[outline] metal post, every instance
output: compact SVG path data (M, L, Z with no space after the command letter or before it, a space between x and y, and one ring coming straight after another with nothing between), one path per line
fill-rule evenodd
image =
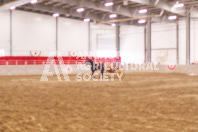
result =
M58 56L58 17L56 17L56 56Z
M186 64L189 65L190 63L190 13L188 13L186 19Z
M152 19L148 18L146 26L146 63L150 63L151 61L151 20Z
M179 25L177 21L176 26L176 59L178 65L179 63Z
M117 56L120 56L120 28L119 23L116 23L116 46Z
M12 10L10 10L10 56L12 56L12 46L13 48L12 43Z
M148 62L146 61L147 57L146 59L147 54L146 56L147 51L146 44L146 27L144 27L144 62Z
M88 50L90 53L91 49L90 36L90 21L88 24Z

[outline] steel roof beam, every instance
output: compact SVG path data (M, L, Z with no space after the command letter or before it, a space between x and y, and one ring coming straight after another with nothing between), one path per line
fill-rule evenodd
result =
M38 4L34 5L28 4L29 5L22 6L22 8L27 9L33 10L37 10L43 12L56 13L60 13L58 14L64 15L68 14L74 17L84 18L88 18L87 17L93 20L97 21L101 21L101 17L99 15L95 15L95 14L90 12L86 12L80 13L76 12L76 10L72 9L67 9L51 6L47 6L43 4Z
M168 12L182 16L186 16L186 8L184 7L179 9L173 8L173 7L175 3L176 2L168 2L164 0L128 0L135 3L137 3L146 5L150 5L149 6L164 10Z
M111 19L107 16L109 15L104 14L104 13L100 15L97 14L89 11L86 11L82 13L78 13L75 9L69 9L61 8L54 6L50 5L46 5L42 3L39 4L33 5L29 4L24 6L22 6L22 8L34 11L38 11L50 13L58 13L62 15L64 15L68 14L73 17L84 18L91 18L89 19L99 22L97 23L101 23L110 21L114 22L113 21L117 19ZM158 16L160 17L155 17L151 18L151 21L155 23L160 22L162 22L162 18L165 16ZM137 23L137 20L132 23L130 22L125 21L127 22L120 21L119 23L121 24L128 25L141 25ZM132 18L127 18L130 19L134 19ZM139 17L143 17L145 16L141 16ZM137 17L136 15L135 17Z
M11 6L15 6L16 7L27 4L31 2L31 0L18 0L9 2L8 0L4 1L5 4L0 5L0 11L2 11L10 9Z
M97 10L105 12L114 13L127 17L133 17L134 12L135 14L135 9L131 9L127 7L125 7L121 5L116 5L108 7L105 7L104 5L104 1L98 2L91 1L85 0L80 1L80 2L77 0L51 0L49 1L55 2L59 2L64 4L75 5L81 7Z

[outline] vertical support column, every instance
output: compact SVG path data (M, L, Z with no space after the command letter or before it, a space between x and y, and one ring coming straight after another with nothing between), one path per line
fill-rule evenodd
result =
M56 56L58 56L58 17L56 17Z
M146 26L146 63L150 63L151 61L151 18L148 18Z
M146 46L146 27L144 27L144 61L146 64L147 60L146 62L147 57L146 59L147 54L146 56L147 49Z
M12 43L12 10L10 10L10 55L11 57L13 53L11 52L13 52L12 49L13 48Z
M91 50L90 35L90 21L88 24L88 52L92 51Z
M186 20L186 64L189 65L190 63L190 11L187 15Z
M179 23L177 21L176 26L176 61L178 62L176 62L178 66L179 62Z
M117 56L120 56L120 28L119 23L116 23L116 46Z

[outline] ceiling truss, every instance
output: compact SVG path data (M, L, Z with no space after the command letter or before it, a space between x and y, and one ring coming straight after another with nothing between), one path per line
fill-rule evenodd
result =
M32 4L28 3L32 0L0 0L0 11L2 10L9 9L9 6L16 5L18 10L22 10L26 11L39 13L51 15L54 13L59 13L63 17L72 18L82 20L85 18L90 18L93 22L98 23L104 23L108 24L112 22L118 22L121 24L132 25L141 25L137 22L140 17L145 19L150 18L149 16L156 16L151 18L152 23L169 22L176 22L174 21L169 21L167 16L172 15L177 15L178 19L184 18L190 13L191 18L198 18L198 0L38 0L38 4ZM185 4L185 6L181 8L172 8L177 1L181 2ZM146 9L149 11L145 14L138 13L138 9ZM119 16L115 19L109 19L109 15L114 13ZM109 7L104 6L105 2L114 2L114 5ZM75 10L82 7L85 8L85 12L79 13Z

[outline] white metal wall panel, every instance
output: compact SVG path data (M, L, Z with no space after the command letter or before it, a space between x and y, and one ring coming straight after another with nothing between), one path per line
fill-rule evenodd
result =
M109 38L110 39L106 38L109 42L107 42L112 44L115 43L114 45L116 45L115 40L112 39L112 36L115 36L115 27L113 27L106 25L96 25L92 23L91 22L90 29L91 33L90 38L91 47L91 51L97 51L98 49L98 36L102 35L105 36L105 34L107 38L107 36L111 37ZM102 41L101 39L100 41Z
M195 52L194 50L195 54L195 60L198 61L198 20L196 18L195 25L195 36L194 34L195 40L195 48L194 46Z
M191 56L190 54L191 58L191 63L197 61L198 61L198 20L194 19L191 19Z
M41 55L46 56L47 56L49 51L55 51L56 49L56 19L51 16L44 15L35 13L31 13L22 11L13 11L13 29L12 33L13 37L13 55L18 56L29 56L30 54L30 50L40 50L42 51Z
M58 18L58 50L61 51L65 51L63 52L64 54L62 55L66 55L67 52L72 51L88 51L89 47L88 38L89 40L88 29L88 23L82 22L84 21L75 20L64 18Z
M163 50L165 50L167 52L167 56L164 58L164 62L157 62L156 59L160 57L156 55L157 51L156 51L152 51L152 62L156 63L169 64L176 64L176 46L177 42L176 37L176 23L159 23L157 24L152 24L152 35L151 33L152 38L151 40L152 42L152 46L151 44L152 49L159 49L158 51Z
M140 64L144 62L144 27L126 26L121 26L120 32L120 36L121 42L120 40L121 48L121 53L122 61L126 63L133 63Z
M6 56L9 56L10 54L10 12L8 11L3 11L5 12L0 12L0 48L1 52L3 50Z
M13 13L13 29L12 33L13 37L13 55L30 55L30 50L41 50L43 55L48 55L48 51L54 51L56 48L56 19L50 16L39 14L20 11L15 10ZM58 47L60 51L88 51L88 24L80 21L63 18L59 18L58 27ZM121 31L121 52L122 60L126 62L141 63L144 61L144 27L121 26L120 33ZM153 24L152 29L152 49L171 48L176 48L176 23L170 23L168 24ZM0 49L6 49L6 55L10 55L9 51L10 47L10 11L0 12ZM115 27L104 25L97 25L91 24L91 50L93 51L97 50L98 39L98 35L107 36L105 37L111 36L108 40L112 40L112 43L116 43L112 36L116 34L115 33ZM186 64L186 25L185 21L179 21L179 60L180 64ZM198 60L198 20L192 20L191 25L191 62ZM176 58L176 53L171 51L173 58Z
M186 64L186 23L183 19L183 21L179 21L179 64L184 65Z
M115 35L110 34L107 34L103 35L98 35L97 37L98 43L97 41L98 45L97 50L111 50L116 51L116 39Z
M115 34L100 34L98 35L97 36L97 56L100 57L115 57L117 56L116 51L116 38Z
M167 48L176 48L176 24L174 23L161 23L157 24L152 24L152 40L151 38L152 42L152 49Z

